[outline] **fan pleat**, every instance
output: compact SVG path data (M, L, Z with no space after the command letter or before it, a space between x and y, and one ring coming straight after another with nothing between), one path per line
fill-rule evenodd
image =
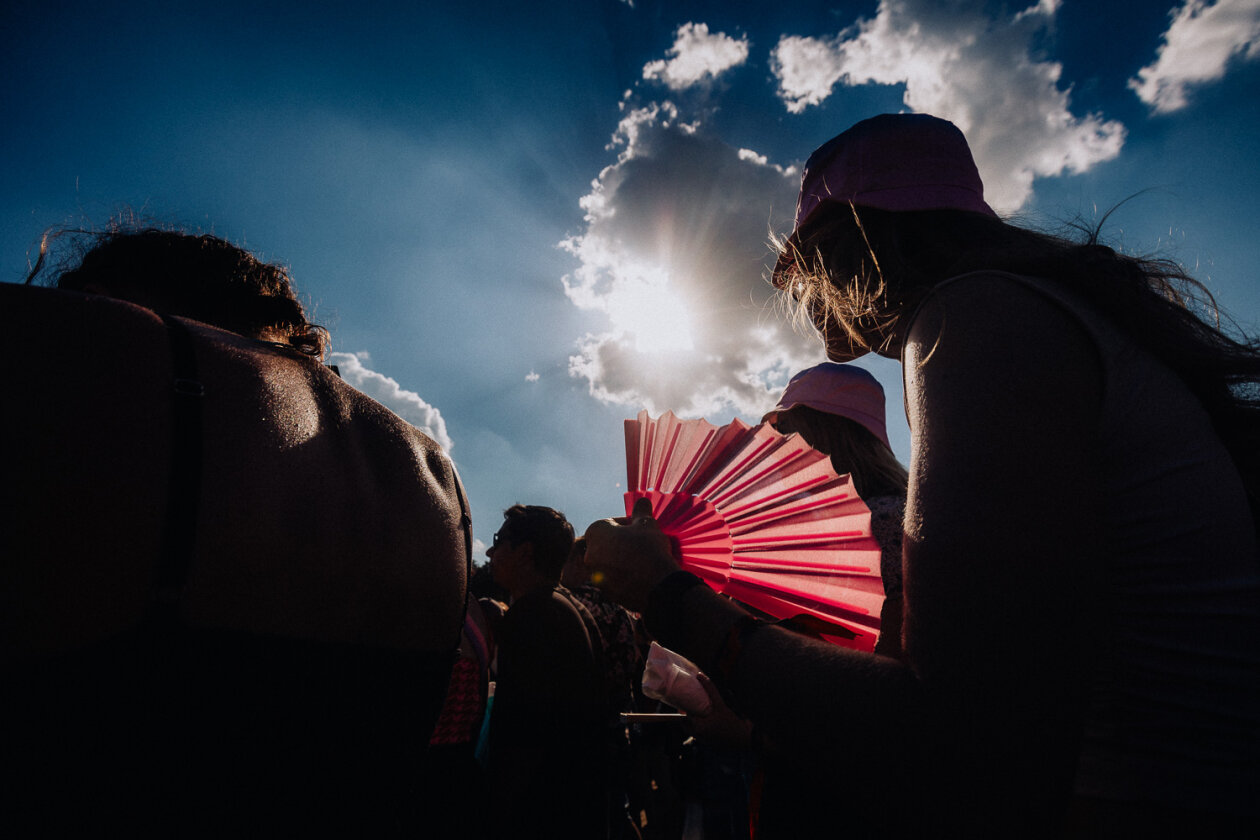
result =
M795 435L783 436L766 424L750 426L737 419L719 428L703 420L679 420L671 411L654 420L643 410L635 420L626 420L627 513L638 498L649 497L658 526L677 543L682 567L700 576L716 590L779 620L807 617L810 631L838 644L865 650L872 650L879 628L879 616L884 596L880 574L880 549L871 532L869 510L853 490L851 477L836 475L828 459Z

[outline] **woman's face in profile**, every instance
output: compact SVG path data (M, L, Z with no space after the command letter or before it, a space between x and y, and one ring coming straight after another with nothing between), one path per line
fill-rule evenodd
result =
M811 318L824 345L827 357L831 362L846 363L867 354L870 350L855 341L846 329L838 321L829 307L816 299L811 304Z
M846 363L866 355L869 351L865 346L856 346L850 336L837 325L833 324L825 331L821 330L828 360L839 363Z
M882 329L874 324L864 329L863 321L872 320L864 317L854 325L860 337L856 339L837 319L829 307L819 304L814 307L811 316L825 348L827 358L832 362L847 363L873 352L878 355L896 360L900 359L900 342L890 330L893 325L887 325Z

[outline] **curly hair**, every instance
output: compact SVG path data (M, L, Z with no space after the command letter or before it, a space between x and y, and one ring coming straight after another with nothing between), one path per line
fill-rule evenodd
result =
M970 271L995 270L1042 278L1067 287L1097 307L1123 334L1175 372L1206 409L1246 483L1254 512L1260 513L1260 340L1247 336L1230 321L1223 325L1220 311L1208 289L1171 260L1123 255L1099 243L1100 228L1077 227L1081 242L1026 229L981 214L952 210L893 212L838 204L828 212L818 213L790 237L775 243L781 253L773 284L791 298L797 314L825 330L832 325L844 330L855 347L878 351L936 284Z
M73 256L64 261L69 264L57 269L49 285L62 289L97 292L210 324L242 335L286 345L303 354L321 359L329 342L327 330L309 321L286 268L259 260L250 253L216 236L149 227L139 228L117 224L102 232L66 230L44 236L39 258L26 281L29 285L41 270L51 242L61 243L70 238Z

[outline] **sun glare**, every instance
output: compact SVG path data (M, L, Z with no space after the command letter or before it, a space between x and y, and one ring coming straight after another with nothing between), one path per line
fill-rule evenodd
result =
M693 346L691 322L684 299L669 288L668 274L660 271L641 273L629 278L623 277L608 301L608 311L614 327L633 338L636 350L643 352L690 350Z

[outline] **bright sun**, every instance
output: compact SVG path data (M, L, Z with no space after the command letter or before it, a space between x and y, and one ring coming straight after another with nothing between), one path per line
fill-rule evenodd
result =
M693 347L692 328L685 301L669 288L668 275L662 271L644 271L629 277L621 277L617 289L608 297L608 312L614 327L633 338L636 350L643 352L654 352L688 350Z

